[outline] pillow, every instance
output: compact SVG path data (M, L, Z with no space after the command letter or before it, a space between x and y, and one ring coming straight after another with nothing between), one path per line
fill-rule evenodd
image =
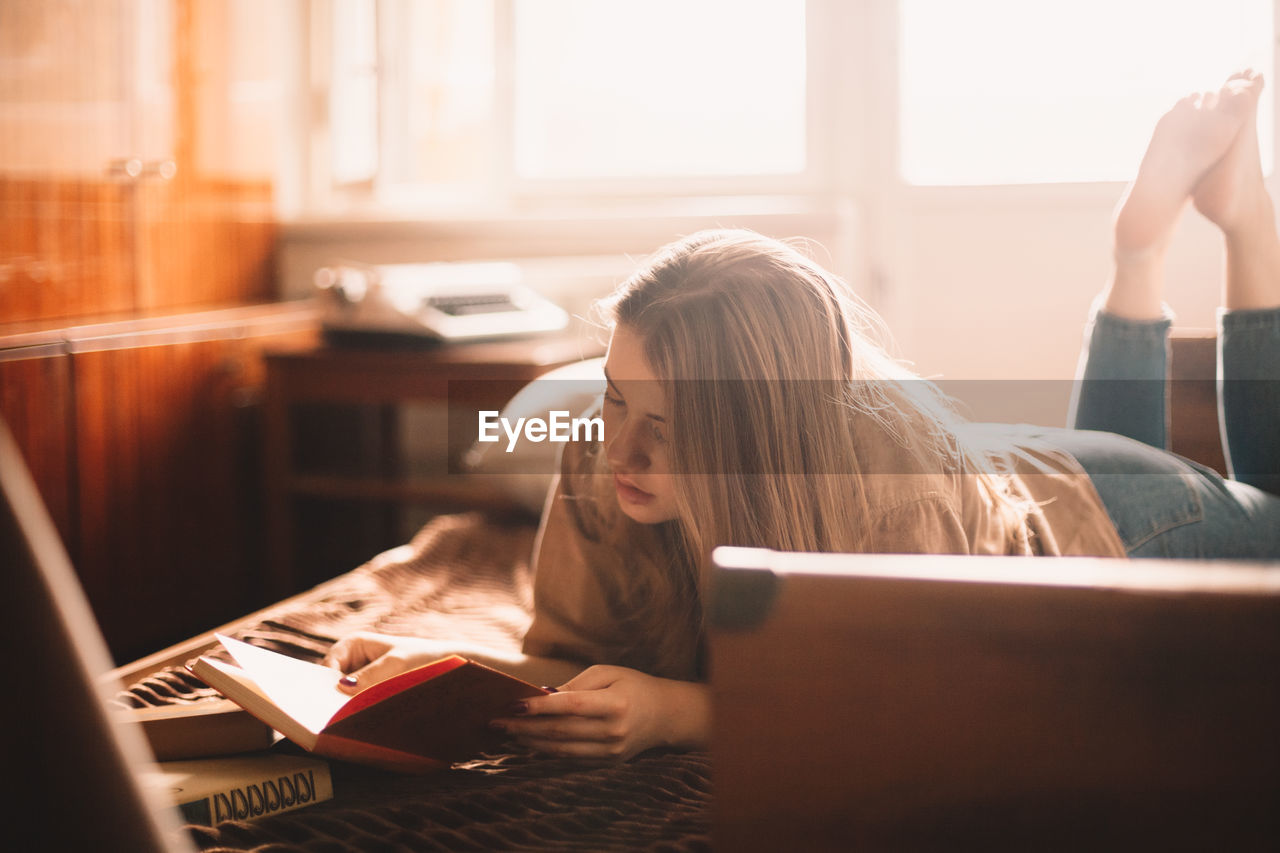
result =
M561 442L519 440L511 452L507 452L507 436L501 433L498 442L475 442L464 457L464 468L470 475L491 477L491 484L506 492L517 504L535 514L540 514L553 478L558 471L559 457L562 446ZM578 416L594 405L605 390L604 358L600 357L562 366L540 376L521 389L503 408L499 416L514 424L519 418L538 418L548 420L552 411L569 412L571 416Z

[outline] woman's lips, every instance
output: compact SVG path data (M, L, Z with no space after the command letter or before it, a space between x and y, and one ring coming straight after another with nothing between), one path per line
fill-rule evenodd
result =
M647 504L654 500L654 495L644 491L634 486L615 475L615 486L618 494L621 499L629 503L639 505Z

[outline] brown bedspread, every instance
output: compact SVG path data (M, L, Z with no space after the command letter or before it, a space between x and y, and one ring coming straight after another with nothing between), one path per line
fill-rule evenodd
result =
M452 850L701 850L709 848L710 769L707 754L650 752L622 765L551 759L522 753L485 756L445 772L423 776L406 776L333 761L335 799L300 810L250 822L229 821L210 827L188 828L200 849L221 851ZM305 659L318 660L338 637L362 629L516 648L530 620L531 584L528 562L534 531L529 524L500 524L476 513L437 518L407 544L313 590L299 602L270 613L266 619L234 631L239 638ZM205 701L215 693L181 668L170 668L133 684L117 698L133 706Z

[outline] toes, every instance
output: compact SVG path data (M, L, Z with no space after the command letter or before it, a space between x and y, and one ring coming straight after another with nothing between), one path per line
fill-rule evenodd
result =
M1177 100L1167 112L1164 116L1178 116L1192 113L1199 108L1199 102L1201 97L1201 93L1190 93Z
M1252 69L1246 69L1230 76L1220 91L1226 94L1234 96L1249 95L1256 99L1265 84L1262 74Z

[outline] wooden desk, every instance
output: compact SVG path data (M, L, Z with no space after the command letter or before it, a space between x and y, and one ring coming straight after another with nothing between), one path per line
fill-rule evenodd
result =
M601 354L600 345L584 339L556 337L445 345L402 345L352 348L327 345L301 351L267 353L264 446L265 491L269 557L266 581L276 597L292 594L311 580L298 564L297 501L361 502L382 508L386 532L379 548L395 546L395 511L406 504L436 505L445 510L464 508L513 508L512 501L485 481L442 470L427 476L408 476L399 441L400 408L404 403L435 401L472 408L499 408L529 381L554 368ZM321 447L310 447L311 456L324 455L325 471L308 471L302 458L308 451L299 441L299 410L314 404L361 408L369 414L357 424L319 430Z

